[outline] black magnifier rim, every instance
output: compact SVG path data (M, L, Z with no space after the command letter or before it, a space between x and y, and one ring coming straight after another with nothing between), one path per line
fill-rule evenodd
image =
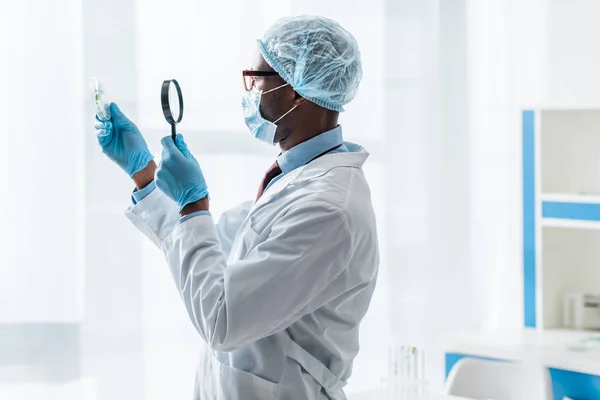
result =
M180 123L182 119L184 107L183 100L182 92L179 83L174 79L163 81L161 89L161 99L162 109L164 116L168 123L172 125ZM170 108L169 97L169 91L171 83L175 86L178 96L178 100L180 107L178 118L176 120L173 116Z

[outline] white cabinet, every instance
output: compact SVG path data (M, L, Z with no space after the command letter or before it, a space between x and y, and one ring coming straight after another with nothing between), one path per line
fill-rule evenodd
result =
M543 109L523 112L523 218L525 326L543 328L562 328L564 295L575 292L600 293L600 110L586 109Z

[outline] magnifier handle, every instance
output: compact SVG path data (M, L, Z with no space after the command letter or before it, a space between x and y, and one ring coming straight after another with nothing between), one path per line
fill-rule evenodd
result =
M172 139L176 144L176 124L171 124L171 131Z

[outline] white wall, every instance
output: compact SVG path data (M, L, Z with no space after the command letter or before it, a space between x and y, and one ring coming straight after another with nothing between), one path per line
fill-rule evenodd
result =
M81 57L81 23L79 2L72 0L60 0L52 3L0 2L0 75L2 79L2 95L0 99L0 183L0 323L57 323L81 321L83 311L82 283L83 279L83 167L82 108L77 99L80 91ZM39 29L29 29L32 25Z
M480 283L478 297L485 300L480 309L485 321L484 328L502 328L523 326L521 156L521 110L542 107L600 107L600 54L597 43L600 31L597 17L600 13L600 2L593 0L509 0L500 2L468 0L468 49L470 155L471 231L473 278Z
M104 81L109 101L116 101L135 122L137 115L137 81L138 67L136 56L136 37L133 23L136 11L134 0L106 0L99 2L82 1L84 57L81 98L85 107L84 128L81 133L85 138L85 221L86 225L85 260L86 271L85 294L86 313L81 328L82 354L82 376L94 378L98 399L131 400L140 400L144 398L142 346L143 342L142 319L142 238L125 218L122 211L130 204L130 196L133 186L127 176L102 153L98 145L93 126L94 116L89 98L88 85L90 77L97 76Z
M387 255L389 262L388 279L379 281L388 286L392 316L392 339L394 343L424 347L427 352L427 374L434 387L439 388L443 380L443 354L438 345L443 332L456 328L467 329L477 327L474 315L464 310L471 310L473 287L469 275L469 267L468 142L465 64L466 60L465 1L406 0L385 2L389 21L386 27L386 111L386 137L385 158L387 223L385 236L388 243Z
M545 101L549 106L564 107L600 107L600 52L598 48L598 39L600 35L600 26L598 17L600 13L600 2L593 0L546 0L547 4L546 29L548 77L548 93Z

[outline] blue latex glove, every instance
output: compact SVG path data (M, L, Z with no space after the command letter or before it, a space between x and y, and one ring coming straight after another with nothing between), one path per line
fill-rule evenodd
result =
M115 103L110 104L111 119L108 121L100 121L97 116L95 126L98 141L104 153L114 162L132 177L137 172L145 168L153 158L142 135L136 125L124 115Z
M181 134L177 134L175 143L170 136L164 137L161 141L163 146L162 159L155 173L155 181L158 188L162 191L170 198L176 202L181 211L186 205L202 199L208 196L207 185L198 162L188 149Z

